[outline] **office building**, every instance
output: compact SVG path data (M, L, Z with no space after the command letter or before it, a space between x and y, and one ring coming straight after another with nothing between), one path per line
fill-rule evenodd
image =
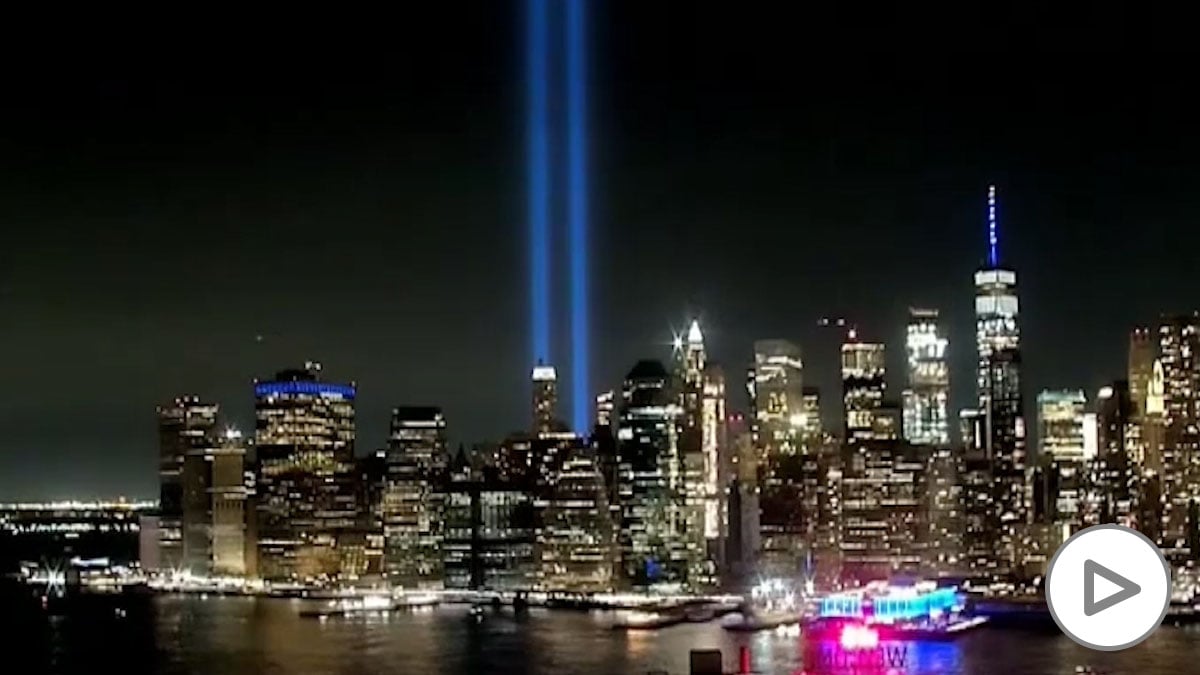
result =
M720 541L727 531L726 520L725 488L732 478L733 464L730 458L727 430L726 395L726 383L723 369L715 363L708 363L703 372L703 390L701 407L702 449L704 460L704 530L706 541L711 542L709 559L718 560L722 545Z
M1140 326L1134 328L1130 334L1128 353L1128 382L1130 399L1133 413L1136 417L1145 411L1149 385L1153 372L1154 363L1157 359L1158 339L1154 332L1149 327Z
M786 339L757 340L754 344L754 362L747 379L751 408L751 437L757 453L757 475L759 522L757 542L759 549L757 574L765 578L797 579L801 573L801 562L808 556L818 524L818 495L819 477L814 449L805 447L802 442L807 423L803 382L803 365L800 347Z
M891 432L882 431L884 400L886 386L885 379L885 349L883 344L862 342L859 338L856 330L851 329L848 333L846 342L841 346L841 373L842 377L845 425L845 440L850 441L875 439L881 433L892 435L899 430L892 419Z
M354 487L355 385L322 381L320 364L309 362L301 369L280 371L270 380L255 382L256 448L255 496L259 575L266 579L296 581L330 579L343 573L354 574L362 561L362 551L356 547L338 548L343 533L354 531L357 520L357 500Z
M418 589L436 589L442 586L442 546L445 496L443 490L448 457L446 443L446 421L440 408L428 406L404 406L393 409L386 455L386 478L382 509L384 544L384 569L389 582L396 587Z
M948 416L949 368L947 357L948 340L943 336L939 326L939 312L934 309L910 308L910 317L906 334L907 375L908 385L903 394L903 434L905 439L914 444L944 446L950 443L950 421Z
M645 587L659 583L682 584L687 582L687 558L679 521L675 519L682 490L676 419L678 408L669 375L660 361L644 360L638 362L624 378L617 425L618 469L618 544L622 582L632 587Z
M1096 401L1096 425L1097 453L1089 463L1089 493L1085 510L1084 524L1117 523L1131 527L1138 526L1139 481L1142 458L1137 455L1140 448L1134 444L1134 406L1128 380L1117 380L1099 390Z
M925 492L926 530L924 541L922 568L927 576L965 576L970 572L964 558L965 506L964 482L961 477L965 469L962 450L945 446L935 446L928 449Z
M171 403L157 408L159 452L159 543L158 562L163 570L180 570L184 564L184 501L183 470L188 454L195 451L203 451L212 447L216 440L215 428L218 409L216 404L204 402L194 396L181 396Z
M693 320L686 335L676 338L673 347L674 369L672 383L676 398L677 413L675 417L681 493L676 506L677 533L686 558L688 585L695 588L716 583L716 563L709 556L707 533L713 532L715 538L719 524L715 521L710 525L706 520L708 506L716 506L716 461L717 439L704 439L705 424L704 411L706 390L707 358L703 337L698 321ZM712 481L708 480L710 466L712 470ZM714 457L707 455L711 445Z
M444 584L447 589L510 592L528 591L536 587L539 573L535 556L535 505L533 495L523 486L500 480L495 471L489 468L477 473L471 469L464 455L460 453L452 463L445 497L443 554Z
M355 459L355 477L357 500L359 539L363 549L365 561L365 575L373 579L383 579L387 576L384 563L385 553L384 507L388 484L388 452L386 448L379 448L364 456Z
M532 371L532 388L533 394L532 409L533 415L532 432L534 436L556 432L561 425L558 421L557 414L557 376L555 367L539 363Z
M816 448L822 441L825 431L821 416L820 388L813 386L803 386L802 391L802 411L798 424L794 425L799 435L798 441L803 448Z
M206 576L245 576L247 571L246 556L246 518L247 488L244 475L245 445L241 432L229 427L207 446L190 449L186 455L183 470L183 503L184 509L183 568L194 574Z
M840 536L843 576L864 583L870 581L920 573L925 559L924 549L929 526L927 507L928 474L926 470L930 449L894 439L849 439L845 446L841 480L841 531Z
M988 193L987 215L988 231L988 253L986 263L974 275L977 355L977 389L978 407L985 417L984 450L990 462L993 488L993 507L999 514L999 523L995 533L996 570L1000 574L1008 574L1016 565L1017 527L1027 521L1026 446L1020 346L1019 309L1016 272L1002 265L999 255L998 206L995 187L991 186Z
M574 437L562 446L561 460L549 482L535 497L536 521L535 554L538 567L538 587L546 591L589 593L608 592L614 589L614 539L606 488L600 466L594 451L582 438Z
M1082 390L1044 390L1037 396L1038 464L1050 473L1047 478L1051 487L1046 496L1046 509L1051 522L1069 524L1073 530L1082 525L1082 506L1087 487L1087 455L1085 451L1085 416L1087 401Z
M1192 550L1191 542L1197 526L1189 516L1190 504L1200 493L1200 471L1196 468L1200 462L1200 353L1200 318L1196 315L1166 316L1161 321L1158 337L1159 362L1163 373L1163 438L1161 451L1163 506L1162 546L1168 558L1178 561L1193 559L1198 552Z

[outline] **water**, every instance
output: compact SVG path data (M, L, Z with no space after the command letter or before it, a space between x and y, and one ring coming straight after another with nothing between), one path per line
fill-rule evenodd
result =
M5 653L12 656L3 673L94 673L98 672L245 675L261 673L333 675L364 673L538 675L642 675L651 671L686 675L690 649L713 648L724 650L726 670L734 671L739 645L749 645L756 673L793 675L804 670L802 640L766 632L747 635L727 633L716 624L686 624L654 632L623 632L610 630L611 614L600 612L489 610L481 623L472 620L463 606L369 618L317 620L298 617L299 601L229 597L155 597L83 598L62 615L52 617L25 603L5 602L5 637L14 640ZM1118 653L1097 653L1078 646L1057 632L988 628L951 643L912 643L896 646L904 651L903 673L1005 675L1074 673L1077 665L1089 665L1104 673L1200 673L1200 629L1165 627L1140 646ZM836 673L885 672L839 662L834 653L809 653L809 672Z

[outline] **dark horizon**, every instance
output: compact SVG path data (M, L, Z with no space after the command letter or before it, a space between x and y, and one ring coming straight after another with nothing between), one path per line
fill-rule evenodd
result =
M14 75L0 117L0 216L10 234L0 255L0 315L5 317L0 403L0 500L156 494L154 406L186 393L216 401L242 429L253 429L252 380L317 359L329 380L359 383L358 453L382 446L394 405L440 405L446 410L452 446L497 438L528 425L529 383L521 5L498 4L441 13L401 28L386 45L303 57L258 35L209 55L186 43L149 46L131 42L100 50L80 41ZM755 338L795 339L805 351L806 381L821 387L826 424L840 420L835 332L816 327L818 318L844 316L888 349L889 395L903 389L903 327L909 305L939 308L950 340L952 414L974 399L973 273L986 257L985 192L991 182L1000 187L1001 258L1019 274L1026 418L1042 388L1096 388L1123 376L1129 328L1199 306L1189 273L1200 237L1191 220L1200 207L1190 188L1200 173L1185 61L1125 54L984 52L964 38L954 55L902 56L814 42L760 17L629 4L598 7L591 33L591 378L594 390L614 388L638 358L668 358L671 332L700 317L711 357L725 365L732 409L745 410L743 379ZM552 353L566 352L565 289L558 284ZM556 241L553 279L561 281L566 249Z

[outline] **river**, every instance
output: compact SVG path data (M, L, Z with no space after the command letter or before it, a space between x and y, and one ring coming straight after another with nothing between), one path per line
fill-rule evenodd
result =
M766 675L791 675L805 671L803 640L770 632L745 635L728 633L715 623L682 625L651 632L623 632L610 629L611 615L604 612L488 610L481 621L472 620L465 607L450 606L372 618L317 620L298 616L300 601L238 597L126 596L81 599L57 616L25 603L7 603L5 635L14 641L7 653L16 657L14 673L145 673L247 675L260 673L332 675L365 673L539 675L643 675L651 672L687 675L690 649L716 648L724 651L726 671L736 670L739 646L749 646L754 671ZM1105 673L1200 673L1200 627L1164 627L1140 646L1118 653L1093 652L1077 645L1056 631L985 628L951 643L909 643L892 646L888 655L901 661L889 664L897 673L1005 675L1070 674L1083 664ZM834 651L809 649L807 671L825 673L887 672L847 661Z

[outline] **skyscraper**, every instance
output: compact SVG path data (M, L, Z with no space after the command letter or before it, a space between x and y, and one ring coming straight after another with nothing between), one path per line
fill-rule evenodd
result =
M855 329L848 331L846 342L841 347L841 368L845 417L845 437L847 441L873 439L881 435L881 410L884 406L885 382L885 346L880 343L861 342Z
M723 369L718 364L708 363L703 371L702 424L702 450L704 458L704 481L705 505L704 524L705 536L708 541L715 542L723 537L726 531L725 487L732 478L733 466L728 453L729 448L726 425L726 383ZM719 552L721 544L715 543ZM715 559L719 556L709 556Z
M259 574L268 580L303 580L334 577L343 571L343 551L339 549L339 537L356 526L357 502L353 484L355 427L355 385L323 382L320 377L321 364L310 362L302 369L280 371L272 380L255 382L256 440L256 498Z
M673 346L674 370L672 381L678 411L676 421L682 492L677 515L682 525L680 531L688 560L688 581L694 586L715 581L715 566L708 558L706 534L711 530L705 519L710 501L715 502L715 438L712 445L714 460L711 464L707 452L708 441L704 437L704 404L707 357L702 333L698 321L693 320L685 337L677 337ZM708 469L713 468L713 485L708 482Z
M799 346L786 339L758 340L754 344L754 362L747 381L752 409L751 438L758 456L757 481L759 492L759 531L756 538L761 549L758 569L760 576L793 579L799 576L801 562L806 556L817 525L818 509L818 476L813 461L811 473L806 473L810 451L801 444L801 428L805 413L802 358ZM741 538L746 543L756 539L743 531Z
M1200 495L1200 348L1200 316L1193 315L1163 317L1159 330L1159 353L1163 374L1164 434L1162 450L1162 487L1164 499L1164 513L1163 546L1168 556L1179 561L1196 556L1189 543L1197 526L1189 516L1189 504Z
M950 441L948 410L949 372L947 357L948 341L941 334L938 323L939 312L935 309L910 308L910 318L907 328L906 344L908 388L903 392L903 427L905 439L911 443L925 445L947 445Z
M1137 487L1139 507L1138 528L1157 541L1157 534L1161 521L1161 514L1155 515L1161 507L1156 501L1152 505L1146 498L1152 492L1157 494L1161 476L1162 412L1152 416L1147 413L1149 391L1157 360L1158 336L1152 329L1139 325L1131 331L1129 340L1127 381L1128 387L1129 419L1126 428L1126 452L1131 461L1130 469L1138 479Z
M977 382L978 406L984 417L984 451L990 464L994 509L1000 519L995 532L996 570L1005 574L1015 566L1017 529L1026 521L1025 496L1026 443L1023 406L1017 278L1015 271L1000 265L996 188L990 185L987 204L988 248L986 264L974 274L977 353Z
M685 583L687 571L678 530L680 524L674 518L681 487L676 419L678 410L669 375L660 361L644 360L638 362L625 377L618 417L618 498L620 503L618 538L621 572L625 583L639 588L662 582Z
M159 521L159 561L163 569L180 569L184 563L184 497L183 473L187 454L211 448L216 440L215 428L218 409L216 404L203 402L196 396L180 396L171 403L157 408L159 447L160 512Z
M443 580L441 567L444 513L444 485L448 457L446 445L446 421L440 408L427 406L404 406L393 409L386 459L386 480L383 497L384 569L390 582L397 587L427 589L440 588Z
M841 554L844 576L863 582L889 578L897 574L918 572L925 559L923 551L929 529L926 497L930 448L911 445L898 439L848 438L844 450L841 486Z
M1139 469L1142 465L1142 459L1138 454L1140 447L1133 445L1134 409L1128 380L1117 380L1099 390L1096 401L1097 456L1090 462L1089 496L1084 521L1087 525L1114 522L1133 527L1138 525Z
M795 430L796 423L801 421L804 410L803 365L799 346L786 340L758 340L754 344L754 362L748 382L753 413L751 431L756 446L760 453L760 461L774 459L799 452Z
M601 592L613 590L613 532L605 483L594 449L581 438L573 436L561 444L561 458L544 488L538 491L535 499L536 519L535 553L538 566L538 586L546 591Z
M1038 463L1048 474L1048 480L1052 488L1047 496L1047 505L1052 516L1050 520L1077 528L1082 524L1082 508L1086 490L1085 419L1087 400L1083 390L1044 390L1037 396Z
M1146 387L1144 411L1140 413L1134 426L1139 436L1139 449L1142 456L1142 461L1139 484L1139 523L1142 530L1162 547L1166 541L1166 508L1164 486L1165 405L1164 401L1165 377L1161 361L1155 359L1151 369L1151 377Z
M812 386L804 386L802 390L803 402L800 423L798 427L800 435L799 441L805 447L816 447L821 441L824 434L824 427L822 422L821 413L820 391L818 387Z
M1152 376L1154 363L1157 357L1158 340L1151 328L1140 326L1134 328L1130 334L1128 354L1128 380L1130 397L1134 416L1140 415L1145 409L1149 383Z
M555 432L559 424L557 417L557 376L555 368L548 365L540 364L532 370L533 398L532 404L533 420L532 432L534 437Z
M246 574L246 527L245 509L247 494L244 473L245 444L241 432L231 428L221 433L219 438L212 438L206 447L190 448L185 459L183 474L184 534L184 568L197 575L242 576Z

